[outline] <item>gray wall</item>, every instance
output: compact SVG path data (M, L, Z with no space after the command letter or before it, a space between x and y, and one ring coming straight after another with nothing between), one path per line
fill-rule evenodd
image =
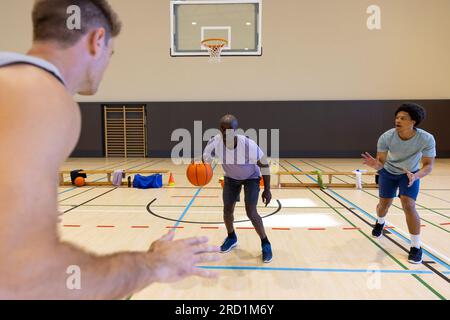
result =
M171 142L171 135L174 129L185 128L193 133L194 120L203 120L203 130L216 127L220 117L227 113L235 114L240 121L240 127L245 130L249 128L262 129L280 129L280 157L358 157L362 151L375 152L377 140L381 133L393 127L394 112L402 101L390 100L381 100L377 101L278 101L256 102L148 102L138 103L147 105L148 129L148 157L170 157L171 149L179 142ZM87 156L100 157L104 155L102 103L81 103L83 127L79 143L72 156ZM415 100L427 109L428 117L420 127L434 135L437 142L438 157L450 157L450 127L447 122L450 117L450 100Z

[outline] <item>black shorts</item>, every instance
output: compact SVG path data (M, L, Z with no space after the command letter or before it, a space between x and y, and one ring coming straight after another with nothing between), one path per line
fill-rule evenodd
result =
M232 205L240 201L240 194L242 189L242 185L244 186L245 200L245 204L250 205L257 205L259 197L260 187L260 179L236 180L225 176L224 181L223 196L223 200L225 205Z

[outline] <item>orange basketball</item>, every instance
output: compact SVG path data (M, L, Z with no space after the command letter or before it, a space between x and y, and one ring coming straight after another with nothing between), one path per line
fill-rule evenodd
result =
M75 186L80 187L82 187L86 185L85 180L83 177L77 177L74 182Z
M213 176L213 171L210 165L205 163L193 163L188 166L186 174L188 179L190 183L196 186L204 186L208 184L211 180Z

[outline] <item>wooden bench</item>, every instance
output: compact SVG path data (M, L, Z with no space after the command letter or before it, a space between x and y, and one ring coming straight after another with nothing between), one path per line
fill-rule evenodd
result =
M355 176L355 173L351 172L340 172L332 171L334 172L318 171L285 171L283 172L277 172L277 184L278 188L329 188L356 188L356 183L333 183L333 176ZM305 175L314 176L318 182L316 183L281 183L281 176L285 176L287 175L292 176ZM375 183L364 183L363 181L362 186L364 188L378 188L378 185ZM376 172L361 172L362 176L375 176L379 174ZM328 182L324 182L322 178L326 176L328 177ZM323 183L319 183L320 181Z
M107 181L86 182L86 186L107 186L112 185L112 176L116 170L84 170L79 173L88 175L100 174L105 174ZM168 170L124 170L125 178L127 175L138 174L144 175L155 174L168 174L171 172ZM73 182L69 181L65 181L65 175L69 175L69 180L71 171L69 170L64 170L59 172L59 186L71 186ZM126 185L129 183L123 180L122 185Z

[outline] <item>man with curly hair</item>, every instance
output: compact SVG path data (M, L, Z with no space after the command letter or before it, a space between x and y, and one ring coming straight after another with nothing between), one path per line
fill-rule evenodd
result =
M421 129L417 128L426 116L424 108L414 103L403 103L395 113L395 127L382 134L378 141L376 159L366 152L363 156L365 164L379 171L379 203L377 207L377 213L378 219L371 234L376 238L381 238L385 224L385 217L398 191L410 234L411 246L408 258L409 263L420 264L422 261L422 250L420 242L420 218L415 207L420 185L420 180L432 172L434 161L436 155L435 140L433 135ZM419 169L420 160L423 168Z

